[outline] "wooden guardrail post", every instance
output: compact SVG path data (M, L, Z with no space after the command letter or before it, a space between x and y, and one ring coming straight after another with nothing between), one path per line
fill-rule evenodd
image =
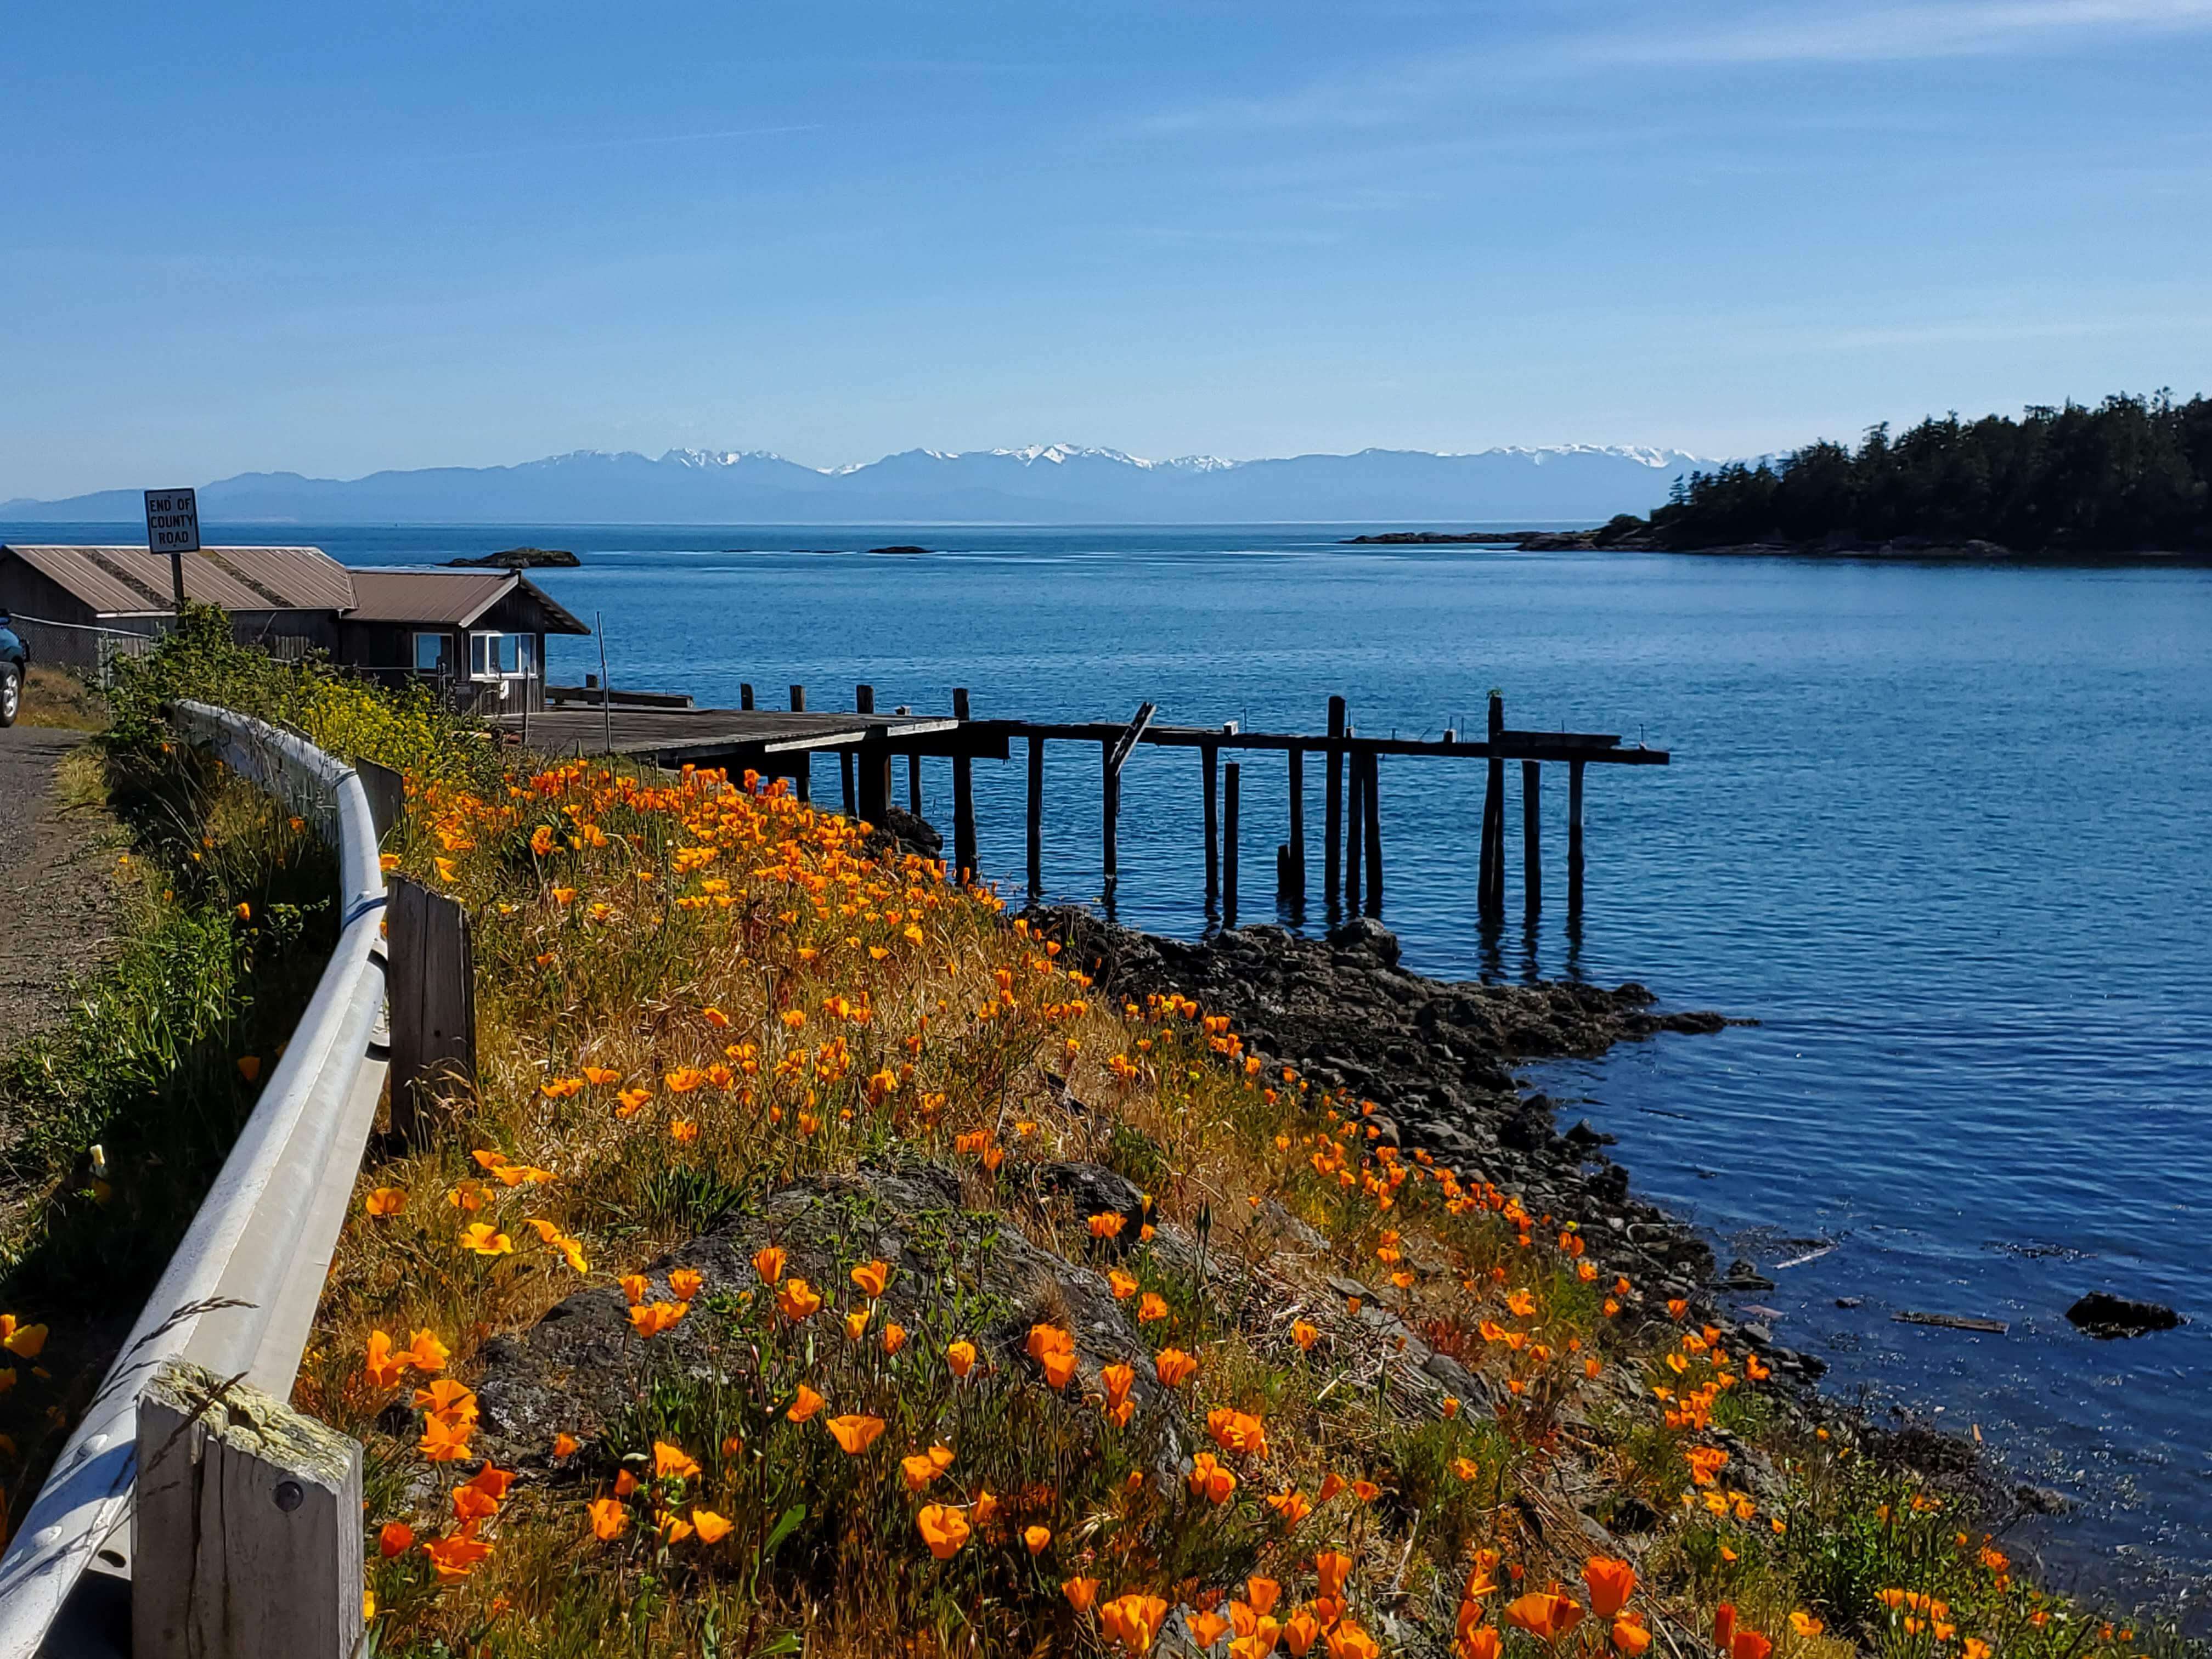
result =
M360 1444L257 1389L185 1361L170 1360L147 1382L139 1402L131 1623L132 1659L343 1659L355 1652L363 1634L365 1575Z
M476 1079L477 1038L473 993L472 931L467 911L459 902L403 877L394 876L387 890L389 971L387 992L392 1036L390 1081L391 1127L394 1139L419 1145L422 1111L456 1085L473 1087Z

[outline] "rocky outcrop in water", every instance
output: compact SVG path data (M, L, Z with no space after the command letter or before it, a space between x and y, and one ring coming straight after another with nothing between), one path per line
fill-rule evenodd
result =
M2132 1337L2176 1328L2183 1322L2175 1310L2161 1304L2125 1297L2102 1291L2086 1293L2067 1310L2066 1318L2089 1335L2106 1340Z

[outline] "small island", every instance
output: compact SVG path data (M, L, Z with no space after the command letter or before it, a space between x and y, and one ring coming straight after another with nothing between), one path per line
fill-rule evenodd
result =
M534 547L515 547L475 557L457 557L446 562L447 568L494 568L514 571L538 568L562 568L580 567L581 561L574 552L566 550L550 550Z

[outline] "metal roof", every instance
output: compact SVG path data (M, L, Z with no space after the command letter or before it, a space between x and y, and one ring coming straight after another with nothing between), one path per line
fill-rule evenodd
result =
M590 630L537 586L514 572L428 568L356 568L351 570L356 606L344 619L349 622L422 623L469 627L501 600L520 589L544 611L550 632L588 634Z
M210 547L181 556L186 598L234 611L346 611L355 605L355 587L348 569L315 547ZM13 552L101 615L130 617L171 611L173 592L169 556L132 546L7 545L0 552Z

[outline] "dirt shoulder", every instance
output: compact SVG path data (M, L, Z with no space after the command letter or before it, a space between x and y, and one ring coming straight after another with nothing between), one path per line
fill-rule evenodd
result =
M67 983L96 966L109 950L113 923L113 894L107 868L113 855L112 822L93 805L67 801L59 785L63 763L88 737L81 731L20 726L0 731L0 1054L61 1013Z

